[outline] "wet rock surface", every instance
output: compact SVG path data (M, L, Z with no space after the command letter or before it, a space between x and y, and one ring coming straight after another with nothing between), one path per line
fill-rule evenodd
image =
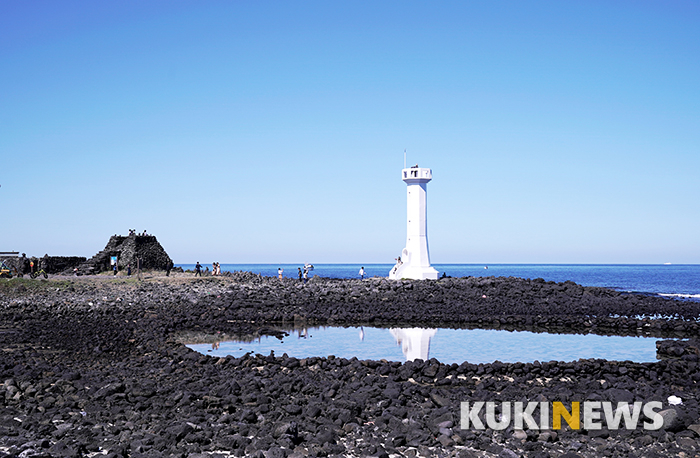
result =
M590 360L503 364L442 364L435 360L402 363L329 357L298 359L279 354L216 358L193 352L177 341L179 333L218 335L239 333L275 335L283 324L373 324L553 329L583 332L658 335L689 338L696 335L700 304L584 287L574 284L503 278L475 278L406 282L313 279L306 284L237 272L224 278L152 277L141 282L105 277L53 279L36 283L11 280L0 284L0 456L45 457L82 456L266 456L421 456L492 457L696 456L699 452L700 413L697 399L700 368L686 345L678 358L649 363ZM572 430L567 426L559 430L518 429L492 430L460 429L460 403L482 401L587 401L661 401L665 427L658 430ZM670 405L669 396L679 397L683 403Z

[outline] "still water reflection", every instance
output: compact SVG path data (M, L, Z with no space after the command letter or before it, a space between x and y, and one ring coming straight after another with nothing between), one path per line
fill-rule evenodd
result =
M485 363L497 360L504 362L569 361L585 358L601 358L611 360L629 360L637 362L656 362L656 338L642 337L536 333L525 331L488 330L478 329L451 329L344 327L320 327L288 330L289 335L281 339L270 336L263 336L251 341L226 341L204 344L191 344L187 346L204 354L216 356L232 355L238 358L248 352L268 355L272 350L278 357L284 353L297 358L335 355L336 357L381 360L400 361L435 358L444 363Z

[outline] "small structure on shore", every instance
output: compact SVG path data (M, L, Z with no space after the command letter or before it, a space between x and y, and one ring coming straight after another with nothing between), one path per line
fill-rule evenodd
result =
M130 264L133 271L138 267L145 269L167 270L172 265L172 261L154 235L143 235L137 234L131 230L129 236L113 235L104 249L96 254L78 267L78 272L82 274L89 274L112 270L111 262L112 258L116 257L118 268L125 269Z
M430 266L427 233L427 184L432 178L432 171L428 168L421 168L417 166L402 169L402 179L407 185L407 238L406 245L389 275L389 279L438 279L438 271Z

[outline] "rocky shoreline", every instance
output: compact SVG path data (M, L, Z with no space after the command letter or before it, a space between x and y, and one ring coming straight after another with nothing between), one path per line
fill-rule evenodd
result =
M661 355L672 359L643 363L591 360L503 364L442 364L435 360L402 363L329 357L299 359L276 355L215 358L191 351L177 340L178 333L251 333L288 324L308 324L479 327L686 338L698 337L700 304L563 283L495 277L412 281L311 279L308 284L239 272L222 277L146 275L142 281L119 276L57 277L46 280L11 279L0 282L0 457L125 456L223 456L431 456L490 457L699 456L700 409L697 402L700 373L696 344L672 342L660 344ZM460 402L503 401L571 402L588 400L621 402L656 401L663 403L664 427L658 430L525 429L486 430L460 429ZM679 397L683 404L669 405L669 396Z

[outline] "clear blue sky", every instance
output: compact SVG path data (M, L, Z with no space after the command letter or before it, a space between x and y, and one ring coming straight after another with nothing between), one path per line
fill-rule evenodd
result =
M700 4L695 1L477 1L471 2L357 1L0 1L0 249L36 254L91 256L104 247L110 235L134 228L155 234L176 263L207 262L314 262L391 263L406 244L406 187L400 176L405 148L409 163L433 169L433 180L428 186L428 232L432 263L700 263Z

